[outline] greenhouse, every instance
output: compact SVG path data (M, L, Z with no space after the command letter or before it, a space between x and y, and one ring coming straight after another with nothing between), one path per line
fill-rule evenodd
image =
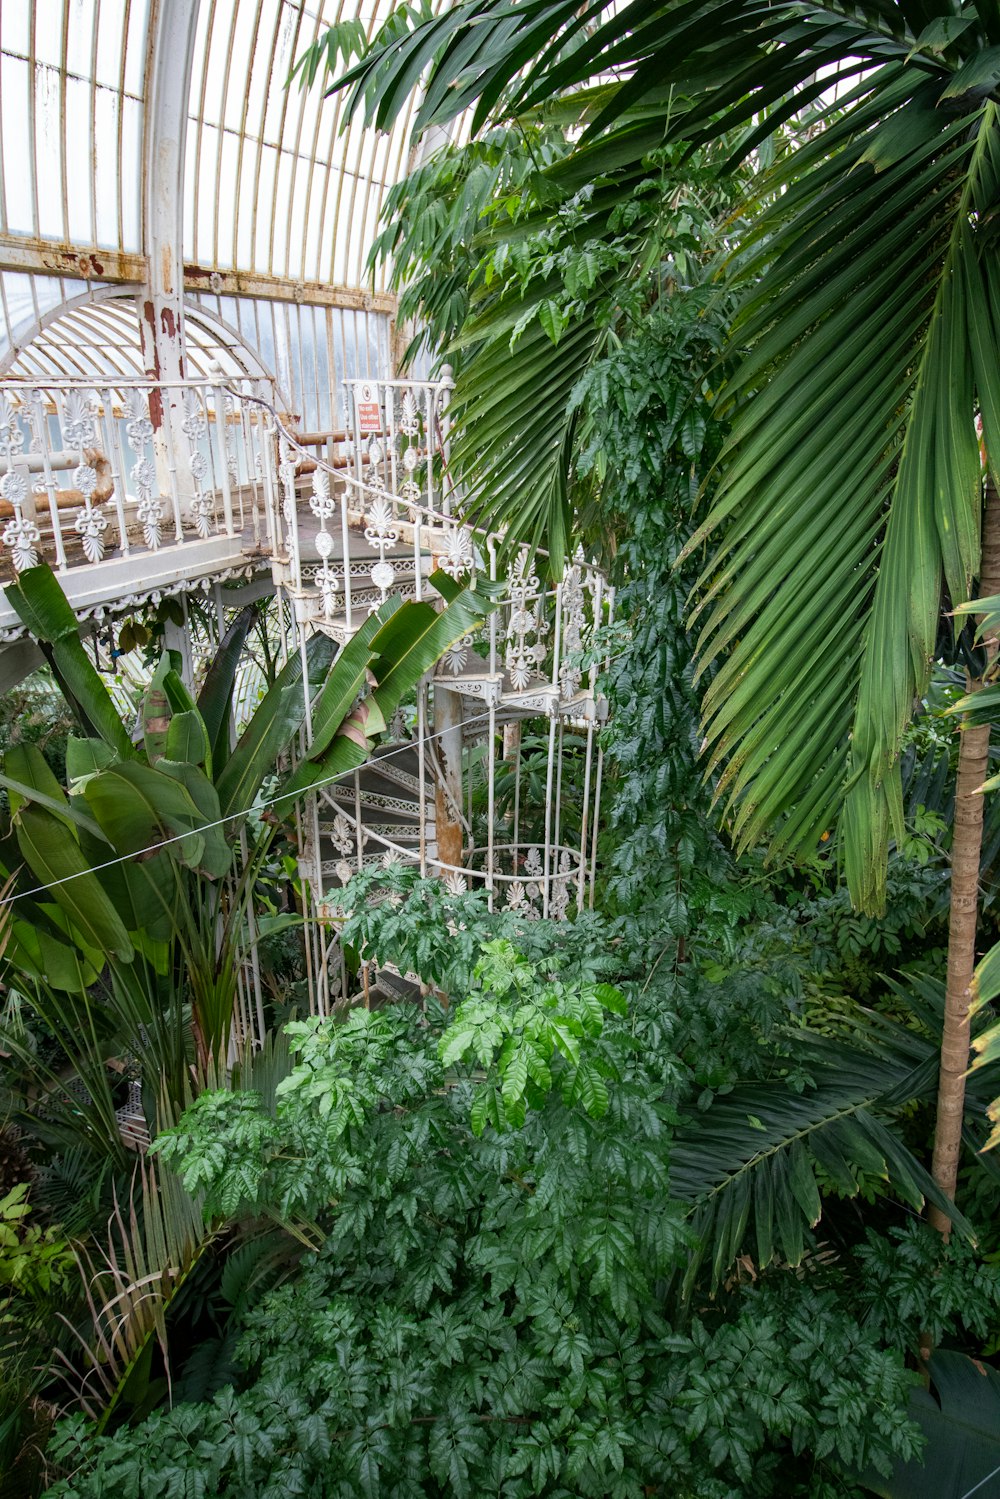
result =
M0 0L0 1499L462 1499L1000 1499L1000 734L1000 60L1000 8L986 0L367 0Z

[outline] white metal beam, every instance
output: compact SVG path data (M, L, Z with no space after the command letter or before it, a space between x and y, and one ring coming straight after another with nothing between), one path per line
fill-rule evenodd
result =
M150 24L143 148L143 239L149 278L139 301L148 374L158 380L175 380L184 378L182 334L183 308L183 226L185 142L195 33L200 0L155 0Z

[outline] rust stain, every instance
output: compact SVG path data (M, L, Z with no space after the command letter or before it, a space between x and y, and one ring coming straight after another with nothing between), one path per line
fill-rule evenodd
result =
M143 320L149 331L143 341L147 358L146 374L153 379L158 379L160 375L159 359L157 350L155 306L152 299L147 299L143 302L142 311ZM148 393L149 416L154 430L160 430L163 425L163 415L162 396L160 390L154 387Z

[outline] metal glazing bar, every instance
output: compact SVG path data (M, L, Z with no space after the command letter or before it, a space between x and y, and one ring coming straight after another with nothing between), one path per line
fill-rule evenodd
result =
M426 754L427 719L427 688L428 676L422 677L417 689L417 731L419 860L421 877L427 877L426 783L427 779Z
M582 912L585 892L591 782L595 726L592 721L587 723L587 741L586 745L581 818L581 831L579 865L579 877L577 895L577 910Z

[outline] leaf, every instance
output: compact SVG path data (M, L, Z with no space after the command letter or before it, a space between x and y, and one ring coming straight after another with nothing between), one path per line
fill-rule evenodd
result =
M36 880L47 888L47 894L65 913L90 948L110 953L127 962L132 959L134 951L129 935L95 875L89 872L89 865L78 844L66 827L56 816L41 807L26 805L19 812L16 821L17 840L22 853Z
M602 1118L607 1112L609 1105L609 1097L607 1085L593 1061L584 1058L577 1066L574 1084L574 1094L580 1101L589 1115L594 1118Z
M67 779L71 784L107 766L114 757L114 753L106 743L99 739L83 739L70 734L67 738L66 753L66 763Z
M866 1473L864 1482L885 1499L968 1499L975 1493L986 1496L1000 1466L1000 1374L987 1365L957 1352L938 1350L930 1360L931 1390L916 1389L911 1397L909 1415L918 1423L928 1442L920 1460L896 1464L889 1479Z
M198 862L199 869L214 880L229 872L233 857L233 843L226 833L230 825L223 822L217 792L205 772L198 766L186 761L175 761L165 758L159 762L157 769L163 774L180 783L197 809L196 829L203 842L203 849Z
M100 827L80 810L79 806L68 799L37 746L26 743L9 747L4 757L4 774L0 776L0 785L4 785L10 794L11 810L16 814L23 800L45 807L69 827L83 828L100 838Z
M540 325L555 347L557 346L564 331L569 321L569 314L567 310L561 309L556 302L550 299L546 299L539 308L538 314Z
M210 775L211 768L211 749L207 726L197 709L176 714L171 718L165 741L164 754L169 760L188 762L197 766L206 766Z
M165 753L166 739L171 717L171 707L165 685L165 679L172 670L169 651L164 651L142 698L141 713L144 746L148 763L153 766Z
M80 641L78 621L51 569L43 564L20 573L16 582L5 589L5 596L34 639L48 649L52 665L68 703L77 715L85 732L98 734L122 759L134 756L133 746L104 684Z
M230 726L235 679L247 635L253 622L255 612L252 605L247 605L237 616L227 630L209 666L196 706L205 724L211 750L211 761L218 773L228 757Z
M1000 79L1000 47L995 46L978 49L971 54L955 72L950 82L939 96L942 101L962 98L971 94L977 100L981 95L994 89Z
M496 606L502 588L479 577L473 586L461 586L456 590L454 581L445 573L438 571L431 575L430 582L448 601L441 613L426 601L407 601L385 621L369 643L376 658L373 668L378 683L373 695L386 722L390 720L403 697L458 639L479 629Z
M133 761L109 767L87 781L83 793L95 816L103 834L119 854L130 856L147 852L165 839L180 839L173 847L174 856L194 869L200 864L205 850L205 839L200 830L203 814L184 785L164 770Z
M875 1029L881 1053L861 1051L840 1042L796 1032L796 1046L814 1084L797 1094L783 1081L739 1085L679 1128L671 1155L671 1191L678 1199L692 1203L692 1222L701 1244L690 1260L684 1284L687 1292L706 1254L713 1257L713 1286L717 1285L741 1250L741 1243L752 1217L760 1266L764 1268L777 1246L792 1264L805 1252L804 1228L817 1223L823 1210L811 1158L823 1164L831 1159L841 1180L852 1193L855 1186L847 1162L884 1176L906 1201L931 1200L955 1213L923 1167L873 1112L878 1108L892 1108L915 1097L931 1097L936 1081L936 1057L930 1044L892 1048L893 1033ZM960 1215L962 1232L971 1235L971 1226ZM735 1195L742 1203L738 1211L729 1205ZM753 1181L752 1215L747 1181Z
M305 697L302 682L302 663L300 653L295 653L286 664L258 707L216 780L221 810L224 816L245 814L252 806L264 776L275 767L278 758L287 748L305 719ZM319 634L311 637L306 647L310 688L323 679L333 657L335 646L329 637Z

